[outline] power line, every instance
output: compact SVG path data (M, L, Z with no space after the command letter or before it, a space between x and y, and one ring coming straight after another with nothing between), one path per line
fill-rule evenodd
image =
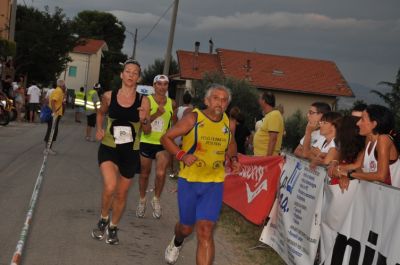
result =
M159 18L158 20L153 26L150 30L145 36L146 37L144 37L137 42L141 42L147 38L152 32L159 23L161 20L167 13L172 7L174 4L174 0L171 4Z

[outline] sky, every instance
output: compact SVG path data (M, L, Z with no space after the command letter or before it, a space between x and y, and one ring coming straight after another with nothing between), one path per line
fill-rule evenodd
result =
M350 84L355 83L375 89L380 89L377 85L380 81L394 82L397 72L400 67L400 0L245 0L180 0L172 54L176 59L176 50L194 50L195 41L200 41L200 52L209 52L208 40L212 38L215 48L221 48L270 54L327 60L334 61L345 78ZM61 7L67 16L72 19L79 12L85 10L95 10L113 13L132 33L138 27L138 41L136 49L136 57L145 67L153 63L155 59L163 59L166 51L172 14L172 7L150 34L146 37L157 21L172 4L174 0L30 0L18 0L18 4L25 4L42 10L47 4L52 12L55 6ZM133 39L127 32L123 52L129 55L132 53Z

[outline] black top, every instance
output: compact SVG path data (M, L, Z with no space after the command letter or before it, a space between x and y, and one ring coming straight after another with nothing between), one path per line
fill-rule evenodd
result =
M239 123L240 124L237 124L235 132L235 140L237 144L237 152L242 154L246 154L246 152L245 143L248 136L250 136L251 133L247 127L243 124Z
M117 94L119 90L114 90L113 92L112 90L111 100L109 108L109 117L114 120L133 122L139 122L139 112L137 109L140 107L142 99L142 95L137 92L136 93L135 101L134 102L131 106L126 108L118 104L117 98Z

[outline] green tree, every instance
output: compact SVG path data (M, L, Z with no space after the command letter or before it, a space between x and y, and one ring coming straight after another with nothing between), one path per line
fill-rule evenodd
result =
M152 85L154 77L159 74L162 74L164 65L164 60L162 59L156 59L152 65L150 65L143 71L141 84L142 83L145 85ZM179 72L178 65L176 61L172 57L169 70L169 75L176 74Z
M73 36L70 22L65 16L61 8L56 7L53 14L50 14L47 7L42 12L32 7L18 5L17 10L15 39L17 44L17 54L15 59L16 65L16 73L19 75L27 75L29 80L35 80L43 84L48 84L58 77L61 72L65 69L66 65L70 60L67 53L72 50L78 40Z
M243 114L245 119L245 125L250 129L254 128L255 118L261 115L261 110L258 104L258 95L259 93L256 88L251 85L248 81L228 77L228 78L223 77L220 73L215 72L211 73L207 73L204 75L202 80L198 80L194 81L195 95L193 99L193 104L198 107L203 108L204 106L203 100L205 95L206 90L211 84L216 83L224 85L230 89L232 93L232 99L229 108L234 106L238 106Z
M383 99L395 116L395 126L397 130L400 130L400 103L399 105L400 99L400 67L397 73L395 82L382 81L377 84L379 85L383 85L391 87L392 89L391 91L386 93L382 93L379 91L375 90L371 90L371 92L376 94Z
M82 38L87 38L104 40L107 44L109 50L104 52L100 69L100 82L104 88L109 89L118 88L120 83L119 80L119 75L121 71L120 63L125 61L128 57L121 52L125 38L124 32L126 27L112 14L104 12L84 10L76 15L72 22L72 27L75 33L76 33ZM117 27L116 23L122 25Z
M285 132L282 143L284 149L288 150L289 152L293 152L295 148L296 148L304 134L307 123L307 119L303 115L301 111L297 109L297 111L285 120Z

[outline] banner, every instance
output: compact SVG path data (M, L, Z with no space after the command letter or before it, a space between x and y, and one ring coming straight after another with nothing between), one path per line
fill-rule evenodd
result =
M321 260L325 261L325 265L347 264L370 265L391 265L400 264L400 226L399 222L400 218L400 193L398 189L388 186L365 181L352 180L350 184L349 190L342 193L337 185L325 187L325 199L321 227Z
M274 201L283 162L283 158L279 156L265 157L249 156L239 155L239 160L242 165L242 171L238 174L227 174L224 183L224 194L223 199L224 203L228 205L242 214L247 219L251 222L259 225L263 223L265 219L268 215Z
M287 264L296 265L309 265L314 263L320 235L320 217L322 204L323 186L324 180L326 176L326 169L319 167L312 169L309 168L309 163L289 155L287 155L280 179L280 186L278 191L276 207L271 212L269 222L264 228L260 238L260 241L271 246L281 257Z

